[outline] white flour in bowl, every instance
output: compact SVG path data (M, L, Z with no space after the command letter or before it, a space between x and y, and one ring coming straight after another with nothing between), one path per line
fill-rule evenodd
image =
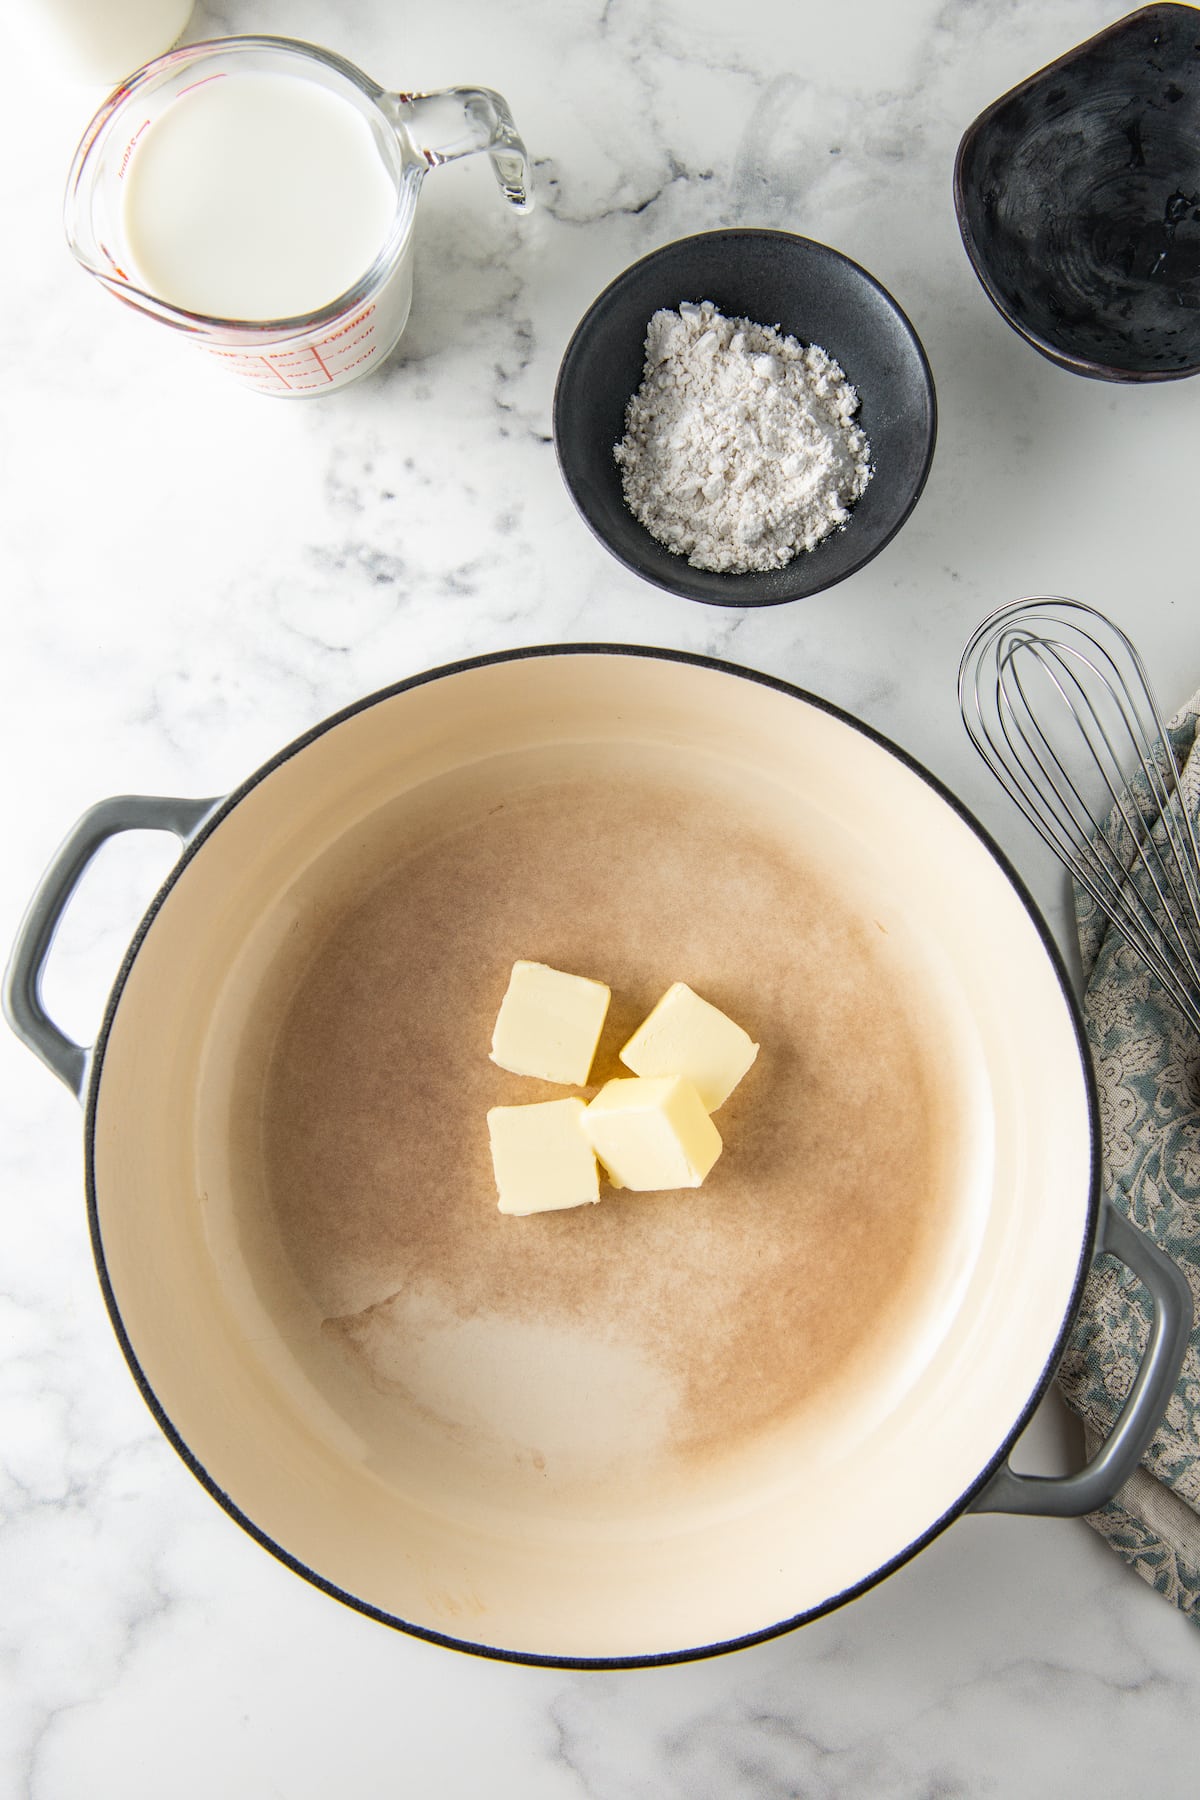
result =
M647 328L644 381L627 408L625 437L615 448L626 503L642 525L660 542L699 569L738 574L780 568L844 524L871 476L871 446L854 420L860 400L838 363L824 350L745 319L729 319L707 301L655 312Z

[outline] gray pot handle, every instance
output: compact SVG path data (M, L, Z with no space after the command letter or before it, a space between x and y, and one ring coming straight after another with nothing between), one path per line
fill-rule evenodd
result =
M968 1510L1066 1517L1088 1514L1108 1502L1137 1468L1156 1431L1179 1376L1194 1321L1191 1288L1179 1267L1145 1234L1106 1203L1101 1213L1095 1250L1110 1252L1138 1275L1151 1295L1153 1316L1149 1340L1137 1375L1112 1431L1095 1458L1077 1473L1063 1477L1017 1474L1004 1462Z
M51 1020L42 1002L41 981L55 936L72 895L90 862L108 839L124 831L146 829L173 832L185 845L219 801L153 796L122 795L101 801L88 810L71 830L41 880L22 920L4 977L2 999L4 1016L15 1033L81 1101L86 1087L91 1051L68 1038Z

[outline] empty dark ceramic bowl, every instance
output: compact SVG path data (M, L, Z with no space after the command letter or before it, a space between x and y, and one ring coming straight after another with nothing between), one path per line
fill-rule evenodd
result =
M628 268L595 301L576 329L562 360L554 400L554 439L563 481L587 524L618 560L650 582L681 596L727 606L769 605L812 595L851 575L881 551L907 519L924 485L935 445L936 413L934 387L925 354L911 324L887 292L862 268L831 248L789 233L729 228L669 243ZM846 525L781 569L738 575L698 570L656 541L626 507L614 448L624 436L626 406L642 382L646 328L654 311L709 299L727 317L742 317L823 347L841 366L860 396L859 420L871 444L873 475Z
M954 178L955 205L965 248L987 294L1013 328L1053 362L1084 375L1118 381L1155 381L1189 376L1200 370L1200 10L1186 5L1153 5L1114 24L995 101L970 127L959 145Z

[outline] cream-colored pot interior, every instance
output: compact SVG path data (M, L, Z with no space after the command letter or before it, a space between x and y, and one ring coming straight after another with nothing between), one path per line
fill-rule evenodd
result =
M1090 1231L1089 1099L1071 1010L1036 923L986 844L929 782L861 729L798 695L718 666L657 655L589 651L520 656L467 666L375 699L312 737L247 786L177 873L134 956L101 1047L91 1150L97 1244L118 1320L157 1408L207 1480L270 1544L346 1596L421 1631L512 1654L589 1659L666 1656L744 1638L827 1606L901 1559L962 1503L1026 1411L1060 1339ZM726 1148L700 1191L648 1195L608 1191L598 1207L520 1219L496 1211L486 1109L564 1092L502 1072L487 1058L494 1014L518 956L606 980L615 996L592 1078L617 1073L616 1049L669 983L684 979L746 1026L763 1048L717 1120Z

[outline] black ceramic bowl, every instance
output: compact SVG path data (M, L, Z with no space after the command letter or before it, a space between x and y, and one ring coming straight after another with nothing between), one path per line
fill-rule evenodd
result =
M562 360L554 400L554 440L563 480L586 523L619 561L644 578L682 597L731 606L768 605L812 595L851 575L882 550L907 519L924 485L935 445L936 409L932 377L922 346L906 316L872 276L835 250L798 236L768 230L730 229L705 233L668 244L628 268L594 302L575 331ZM871 444L873 475L846 525L779 570L738 575L698 570L656 541L627 508L613 451L624 435L626 406L642 381L646 328L655 310L709 299L727 317L743 317L821 346L838 361L861 397L859 420Z
M954 175L955 202L962 239L981 284L1002 315L1033 346L1059 365L1085 375L1117 381L1155 381L1191 375L1200 370L1200 10L1186 5L1154 5L1133 13L1062 57L996 101L970 126L959 146Z

